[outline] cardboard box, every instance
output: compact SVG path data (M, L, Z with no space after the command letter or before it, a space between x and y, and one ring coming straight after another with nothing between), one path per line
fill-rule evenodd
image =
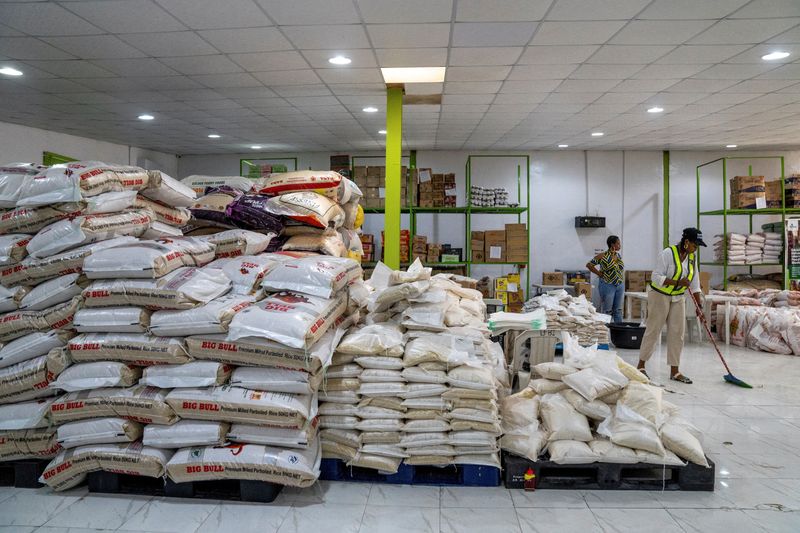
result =
M412 242L414 245L419 244L427 246L428 242L427 240L427 236L423 235L414 235Z
M574 285L575 291L576 296L584 295L587 299L591 301L592 295L592 284L583 282L579 282Z
M766 208L766 192L740 192L735 195L735 209L759 209Z
M444 198L444 206L447 207L456 207L457 205L457 198L456 196L446 195Z
M357 166L353 167L353 175L354 179L358 180L359 179L363 179L367 177L367 167L365 166Z
M461 257L459 254L447 253L443 253L441 256L440 262L445 263L457 263L461 262Z
M367 167L366 168L366 175L369 177L375 177L379 178L381 175L381 167L377 166L369 166Z
M520 304L524 303L524 293L521 289L516 291L507 291L508 304Z
M542 279L542 285L549 286L557 286L564 285L564 272L543 272Z
M504 292L496 291L495 292L495 298L499 299L502 304L505 305L509 303L508 294L507 292L503 291Z
M429 181L425 182L421 182L418 184L420 196L424 193L432 193L433 191L433 183Z
M493 288L491 280L487 275L477 281L476 289L482 294L483 298L493 298Z
M518 236L524 236L527 238L528 233L526 224L506 224L505 229L507 236L511 235Z
M365 187L367 188L363 189L364 194L364 198L370 199L373 198L380 198L380 189L377 187Z
M494 242L486 241L484 250L485 262L491 263L495 262L499 263L506 262L506 255L505 244L502 242Z
M766 198L767 202L781 202L782 198L782 185L780 180L774 180L765 183L765 188Z
M440 184L444 184L445 182L445 175L440 173L436 173L431 175L431 181L435 184L439 183Z
M360 234L360 239L362 243L374 243L374 234Z
M374 187L376 188L381 186L381 180L379 176L367 176L366 180L368 188L369 187ZM367 168L371 168L373 167L369 167Z
M505 243L506 238L506 234L504 230L490 230L484 232L484 240L487 242L501 242Z
M745 192L765 192L765 176L737 176L730 180L731 191L736 193Z
M507 291L508 289L508 278L506 277L497 277L499 278L495 278L494 284L495 290L496 291Z
M484 248L477 249L472 247L471 254L471 258L472 262L481 263L486 262Z
M484 241L485 239L485 232L483 231L471 231L471 240L476 241Z
M700 272L700 284L702 292L706 295L709 294L710 288L711 278L712 276L710 272Z
M524 305L523 303L510 303L506 306L506 310L507 312L516 313L520 313L523 311Z

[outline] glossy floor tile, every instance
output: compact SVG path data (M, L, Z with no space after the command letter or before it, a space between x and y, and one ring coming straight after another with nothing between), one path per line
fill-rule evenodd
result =
M702 429L704 446L717 468L716 490L712 493L644 491L510 491L503 488L437 487L321 482L308 489L285 488L273 504L254 504L208 500L185 500L88 494L84 487L57 494L46 488L33 490L0 487L0 533L101 533L106 531L188 533L234 532L285 533L492 533L547 533L680 532L800 532L800 362L800 358L771 355L733 347L723 348L735 375L754 385L752 390L739 389L723 382L723 370L709 344L693 344L685 348L680 369L696 381L690 386L669 382L663 351L659 351L647 365L651 376L665 387L664 399L682 407L684 415ZM621 351L620 355L629 362L636 362L637 352Z

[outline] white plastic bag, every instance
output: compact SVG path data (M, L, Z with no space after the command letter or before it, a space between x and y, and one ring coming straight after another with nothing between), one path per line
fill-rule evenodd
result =
M31 163L11 163L0 166L0 208L7 209L15 207L20 195L21 190L25 182L32 180L35 175L47 168L43 166Z
M389 323L381 323L365 326L359 329L353 329L343 338L337 347L337 352L360 355L383 355L395 357L403 356L404 339L403 334L397 325Z
M92 362L73 365L64 371L55 381L50 384L51 388L64 390L68 392L96 389L107 387L129 387L138 382L142 374L142 369L117 362L101 361L103 362Z
M551 441L548 445L549 456L551 460L557 464L589 464L597 461L600 459L587 443L582 441L566 440Z
M639 458L635 450L615 444L609 440L599 439L595 439L589 443L589 446L594 453L597 454L599 461L607 463L624 464L635 464L639 462Z
M619 402L614 411L613 415L600 424L597 430L599 434L609 437L613 443L638 450L643 450L663 457L666 453L654 424Z
M240 229L235 229L204 236L198 237L198 239L211 243L215 246L216 252L216 258L237 257L245 255L249 256L259 254L267 249L272 239L276 236L275 233L264 234L252 231Z
M563 382L578 392L587 400L591 401L621 389L630 382L619 370L616 364L615 355L607 351L603 354L598 351L594 358L592 364L575 373L562 377Z
M27 246L31 239L31 235L21 234L9 234L0 236L0 266L4 266L14 264L19 262L28 255Z
M50 423L48 416L55 399L43 399L29 402L16 403L5 405L0 405L0 431L18 430L40 428L47 427Z
M273 214L287 217L298 222L317 227L324 228L331 226L338 228L344 223L345 215L341 207L329 199L317 193L308 191L309 192L295 192L284 194L270 199L267 205L268 211Z
M0 369L47 354L50 350L66 346L67 342L73 335L64 331L50 330L43 332L34 332L7 343L0 350Z
M186 347L181 339L166 337L156 337L146 334L124 333L90 333L78 335L71 340L68 345L72 358L77 362L106 361L114 361L145 366L160 364L180 364L190 360L186 352Z
M155 186L146 188L141 191L142 195L153 200L160 202L168 206L179 207L190 207L196 199L197 194L192 187L173 178L161 171L155 171L151 170L147 172Z
M546 427L550 432L549 441L570 440L588 442L592 440L592 435L586 416L577 412L561 394L548 394L541 397L540 408L541 416Z
M306 372L299 370L295 370L280 368L270 368L240 367L233 371L231 378L231 385L248 389L291 394L312 394L319 385L319 381Z
M195 446L218 446L224 444L230 424L210 421L181 420L174 424L167 426L163 425L149 424L144 428L143 443L146 446L171 449Z
M138 242L114 247L113 249L100 250L85 259L82 270L90 279L123 278L160 278L182 267L200 267L212 261L215 253L213 244L191 237L181 237Z
M574 408L580 413L585 415L592 420L602 421L611 416L611 409L609 405L599 400L589 401L584 398L574 390L569 389L560 392Z
M32 289L22 300L20 304L20 309L31 311L40 311L70 300L75 297L81 295L84 287L88 282L77 273L73 273L50 280L39 285Z
M108 417L67 423L58 427L57 434L58 443L64 448L73 448L86 445L95 444L132 442L141 439L143 432L142 424L121 418Z
M308 449L309 445L314 446L315 438L316 423L315 422L298 429L288 428L258 426L247 424L232 424L228 436L228 440L239 443L256 444L286 448Z
M558 380L540 378L531 380L528 386L539 395L556 393L569 388L568 385L559 380Z
M149 386L167 389L174 388L191 388L217 386L227 383L232 369L228 365L207 361L193 361L182 364L172 365L157 365L144 368L140 383Z
M262 287L269 292L286 291L292 291L327 298L331 297L351 282L361 277L362 273L360 265L352 259L335 257L324 257L320 256L297 259L277 264L265 274L262 283Z
M235 315L253 304L254 300L252 296L234 295L225 295L196 308L184 310L171 310L157 311L152 314L150 322L150 332L155 335L162 336L183 336L205 334L225 333Z
M705 467L709 467L703 448L700 442L684 425L669 420L659 428L662 441L666 449L674 453L678 456L686 460Z
M575 373L578 369L564 364L552 362L546 362L544 363L539 363L533 367L536 374L548 380L556 380L560 381L564 376Z
M73 320L73 325L79 333L145 333L150 323L151 311L137 307L109 307L107 308L84 308L77 311Z

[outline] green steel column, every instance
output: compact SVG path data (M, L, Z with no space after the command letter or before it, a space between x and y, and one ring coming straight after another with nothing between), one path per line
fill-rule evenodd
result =
M384 262L392 269L400 269L400 238L401 216L401 187L400 178L402 143L402 109L403 89L399 87L388 87L387 92L386 123L386 150L385 154L386 176L385 220L384 233Z
M670 224L669 213L670 196L669 191L669 176L670 156L670 152L665 150L663 153L663 216L663 247L665 248L670 245L669 238L669 228Z

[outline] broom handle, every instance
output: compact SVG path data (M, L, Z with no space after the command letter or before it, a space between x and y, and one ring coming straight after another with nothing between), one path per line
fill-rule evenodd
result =
M702 324L703 324L704 328L718 355L728 373L728 374L732 374L724 358L719 349L717 344L714 339L707 322L704 314L700 308L699 303L696 298L695 294L689 291L691 297L699 314L698 319L699 317Z

